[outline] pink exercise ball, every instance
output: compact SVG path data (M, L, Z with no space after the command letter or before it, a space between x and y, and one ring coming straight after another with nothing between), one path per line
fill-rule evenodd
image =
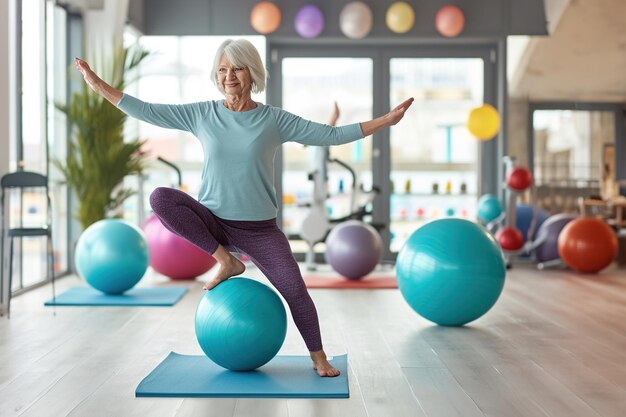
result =
M439 9L435 18L435 26L440 34L446 37L456 37L464 30L465 18L461 9L453 5L446 5Z
M200 249L188 241L168 230L154 214L148 218L143 227L150 255L150 265L155 271L172 279L193 279L205 273L216 264L216 260L209 254Z

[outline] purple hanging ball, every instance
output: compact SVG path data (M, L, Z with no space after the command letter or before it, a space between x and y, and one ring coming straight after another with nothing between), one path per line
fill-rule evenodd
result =
M314 38L321 34L324 27L324 17L321 10L316 5L304 5L297 13L295 17L295 28L297 33L304 38Z

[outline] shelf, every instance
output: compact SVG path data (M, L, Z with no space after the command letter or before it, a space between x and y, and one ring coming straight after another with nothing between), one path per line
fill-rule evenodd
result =
M391 197L464 197L477 198L476 194L470 193L458 194L460 193L391 193Z

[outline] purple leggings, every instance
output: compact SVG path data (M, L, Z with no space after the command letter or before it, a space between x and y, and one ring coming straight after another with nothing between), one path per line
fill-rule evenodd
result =
M196 200L184 192L172 188L159 187L150 195L150 203L155 214L169 230L186 239L208 253L213 254L220 245L231 251L247 254L285 299L290 309L293 318L310 352L322 349L320 330L316 309L306 287L298 265L292 254L287 238L278 227L275 219L259 221L238 221L221 219Z

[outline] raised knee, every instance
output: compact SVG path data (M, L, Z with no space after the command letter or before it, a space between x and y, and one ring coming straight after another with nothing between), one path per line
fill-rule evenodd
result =
M163 207L164 203L170 198L167 196L171 194L171 189L167 187L157 187L151 194L149 199L151 207L152 207L153 211L158 213L159 208Z

